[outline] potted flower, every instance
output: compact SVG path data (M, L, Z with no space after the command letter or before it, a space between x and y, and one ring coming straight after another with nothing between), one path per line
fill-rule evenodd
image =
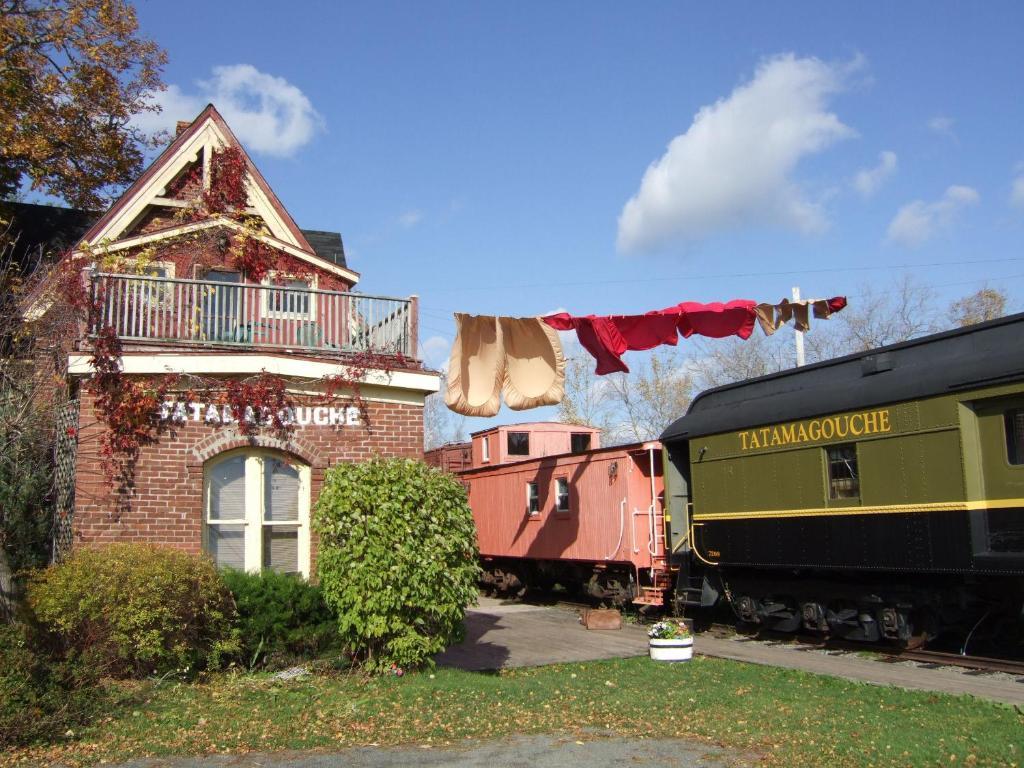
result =
M651 627L648 633L649 637L649 652L651 660L670 661L688 661L692 658L693 648L693 636L688 626L682 621L659 621Z

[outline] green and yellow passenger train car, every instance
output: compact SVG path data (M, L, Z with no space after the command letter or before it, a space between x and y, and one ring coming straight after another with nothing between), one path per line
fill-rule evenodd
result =
M1020 624L1024 589L1024 313L981 324L709 390L696 398L687 413L664 432L670 541L681 573L676 596L681 604L706 604L724 596L742 620L781 630L811 629L859 640L895 639L905 642L955 628L967 634L982 620L991 629L1008 618Z

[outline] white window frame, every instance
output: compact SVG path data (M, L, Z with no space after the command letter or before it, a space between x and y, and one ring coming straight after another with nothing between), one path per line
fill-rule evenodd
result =
M244 525L244 570L253 573L259 573L263 567L263 539L264 527L288 525L293 523L265 520L264 462L268 459L277 459L287 463L298 471L298 507L297 540L298 554L297 561L299 572L306 579L310 578L311 566L310 507L311 471L308 465L294 460L284 454L270 450L245 448L220 454L206 463L204 470L202 545L204 552L209 552L209 532L211 524ZM221 462L240 456L245 455L244 505L245 517L241 519L211 519L211 469Z
M527 481L526 486L526 509L530 517L536 517L540 515L539 484L535 481ZM536 500L537 510L532 510L532 502Z
M489 447L489 439L486 435L482 439L482 462L490 462Z
M160 276L150 274L144 270L153 269L163 269L165 274L161 279L175 279L175 264L171 261L153 260L145 264L142 268L144 276L153 277L158 277Z
M555 478L555 511L563 514L570 513L572 505L571 496L571 487L569 483L568 477L561 476ZM560 487L563 483L566 491L564 492L565 506L563 510L561 502L563 496Z
M316 293L307 294L309 302L308 312L294 312L271 310L270 305L270 296L272 291L277 290L288 291L286 287L274 285L274 280L292 281L303 281L307 283L307 290L313 291L317 290L318 280L316 274L309 278L299 277L282 272L270 271L263 280L260 301L261 317L276 319L311 320L315 321L317 317L317 310Z
M159 283L148 282L144 283L146 292L143 306L149 309L161 309L172 308L174 300L173 293L173 286ZM150 261L140 268L139 277L155 278L159 280L173 280L175 276L175 266L173 262L167 261ZM161 269L166 273L162 276L152 274L152 270Z

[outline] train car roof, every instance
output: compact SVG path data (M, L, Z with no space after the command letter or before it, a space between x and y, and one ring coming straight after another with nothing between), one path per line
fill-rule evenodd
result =
M672 423L660 437L663 442L686 440L696 437L904 401L1024 379L1024 312L998 319L710 389L695 397L686 414Z

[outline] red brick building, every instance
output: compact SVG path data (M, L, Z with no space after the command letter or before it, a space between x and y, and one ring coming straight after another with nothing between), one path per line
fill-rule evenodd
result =
M340 234L299 229L211 104L189 125L181 124L174 140L125 194L92 225L73 254L89 262L82 276L93 298L93 317L74 344L67 367L79 402L72 529L74 543L149 541L210 554L218 564L255 569L265 567L311 575L316 547L309 516L328 466L378 455L422 458L424 396L438 389L438 378L417 361L417 300L362 295L352 292L360 276L346 264ZM175 377L154 415L155 436L140 447L126 492L120 494L103 469L102 434L108 426L95 404L96 335L113 331L119 338L121 377L159 383L162 377ZM247 381L267 373L284 382L288 405L270 414L265 407L228 405L216 383ZM335 388L337 381L358 383L358 401L349 387Z

